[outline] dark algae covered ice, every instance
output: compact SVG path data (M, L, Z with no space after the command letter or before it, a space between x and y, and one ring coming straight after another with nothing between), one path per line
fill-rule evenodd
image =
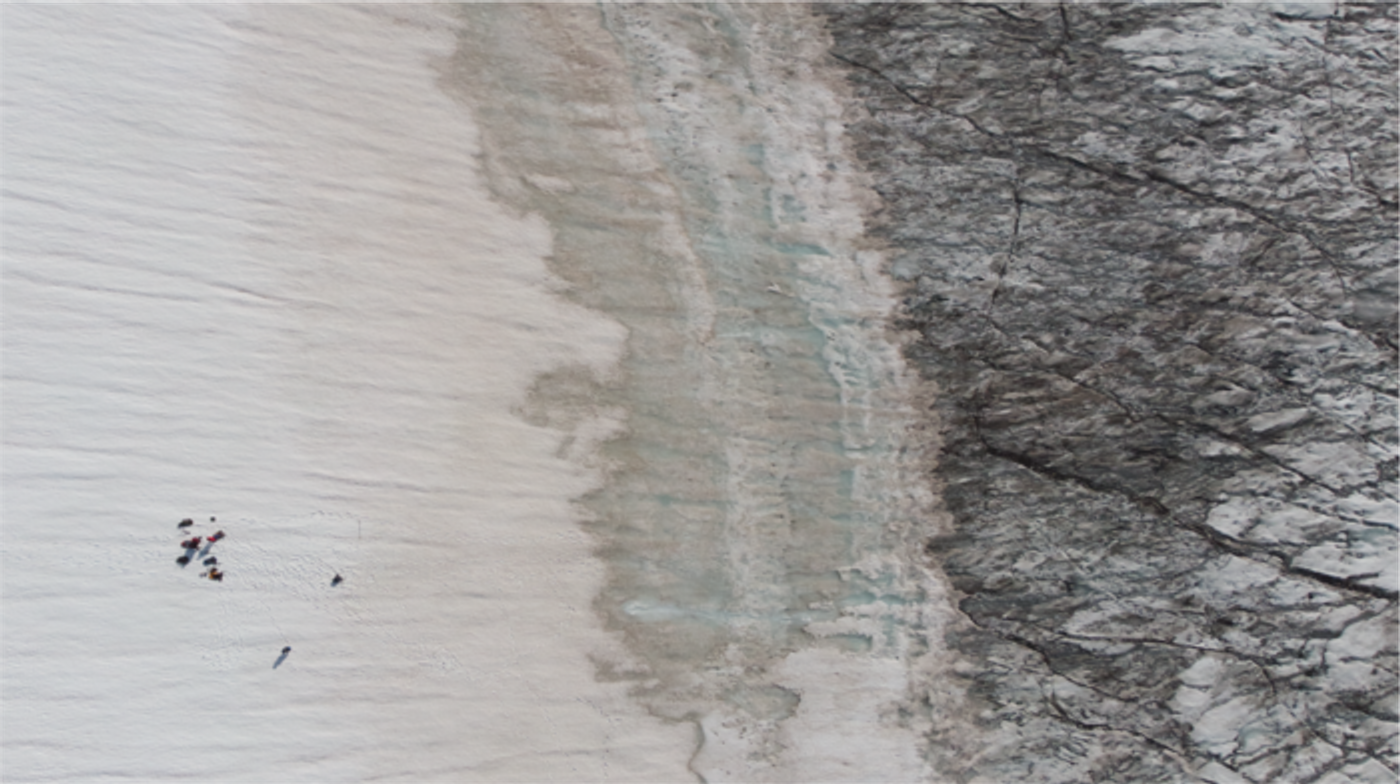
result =
M1396 535L1397 7L1393 4L818 5L865 117L846 130L880 200L869 221L905 288L901 325L918 333L905 356L935 388L932 411L943 444L929 476L952 525L923 537L924 556L951 581L961 620L946 638L965 703L924 702L927 712L958 710L970 725L934 721L925 748L941 780L1036 781L1393 782L1397 776Z

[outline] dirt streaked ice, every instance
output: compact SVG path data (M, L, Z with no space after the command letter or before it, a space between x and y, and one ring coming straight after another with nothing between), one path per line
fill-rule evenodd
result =
M629 334L622 362L604 374L577 372L547 376L537 387L531 410L542 421L621 421L621 431L600 449L608 482L581 503L609 577L595 607L627 643L628 658L599 660L603 674L629 682L635 697L656 715L699 726L701 743L691 767L707 780L917 779L928 775L920 750L920 717L904 705L911 676L936 649L946 604L937 581L919 567L910 521L929 515L930 499L916 473L925 454L912 403L919 387L906 373L888 319L895 303L880 254L862 243L863 215L872 203L845 151L842 82L821 57L826 38L816 19L799 7L477 7L467 8L461 46L446 80L478 115L491 184L504 201L547 220L556 238L550 266L571 284L566 297L614 317Z

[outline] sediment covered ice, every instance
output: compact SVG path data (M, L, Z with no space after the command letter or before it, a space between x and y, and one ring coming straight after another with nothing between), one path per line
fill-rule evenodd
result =
M581 503L609 577L595 606L627 643L629 657L600 664L634 685L633 695L655 715L697 723L702 741L692 767L707 780L849 778L905 781L925 776L916 720L903 706L911 668L925 654L942 605L937 581L915 567L910 518L928 514L927 492L914 478L923 450L911 404L916 392L886 322L894 304L879 254L861 243L862 214L870 202L845 152L839 76L824 70L822 28L797 7L556 7L469 8L457 57L446 79L477 112L494 192L523 212L542 215L555 232L551 267L572 284L566 296L615 318L630 335L620 364L601 374L579 370L542 378L531 401L543 422L563 404L577 422L623 411L623 431L600 449L608 483Z

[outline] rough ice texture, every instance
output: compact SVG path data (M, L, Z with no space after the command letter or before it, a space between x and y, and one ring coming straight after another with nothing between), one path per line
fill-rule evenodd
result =
M963 728L929 735L929 752L948 779L1043 781L1394 781L1396 774L1396 5L822 6L865 113L850 129L884 203L874 219L908 288L904 324L922 335L907 354L938 388L936 408L944 444L935 474L954 532L928 538L927 555L953 582L967 623L952 635L976 741Z

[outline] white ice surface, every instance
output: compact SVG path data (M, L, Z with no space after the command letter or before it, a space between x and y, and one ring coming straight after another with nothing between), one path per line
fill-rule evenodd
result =
M543 261L551 239L540 221L495 207L483 189L471 117L436 88L433 61L452 52L448 18L430 7L6 6L3 19L3 615L1 748L5 781L210 780L684 780L693 730L652 720L626 700L621 686L596 683L589 654L613 647L589 608L602 574L568 502L599 478L559 457L560 434L527 425L513 414L533 376L566 361L608 365L623 340L617 325L558 299ZM193 516L205 534L212 514L229 538L213 548L228 576L220 585L176 565L178 519ZM284 643L294 652L272 668Z

